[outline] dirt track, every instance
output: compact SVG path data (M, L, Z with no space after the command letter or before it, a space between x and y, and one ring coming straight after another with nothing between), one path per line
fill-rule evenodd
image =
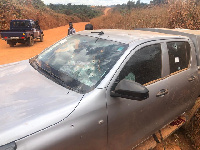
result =
M104 11L104 15L105 17L108 13L108 11L112 8L106 8Z
M28 59L38 54L43 50L53 44L57 41L61 39L66 36L67 36L67 32L68 26L69 25L64 26L52 29L46 30L44 30L44 42L35 42L35 44L31 47L29 47L24 44L18 44L14 47L10 47L5 41L0 39L0 65L10 63ZM88 22L80 22L78 23L74 23L74 27L78 33L79 30L80 31L84 30L85 26Z

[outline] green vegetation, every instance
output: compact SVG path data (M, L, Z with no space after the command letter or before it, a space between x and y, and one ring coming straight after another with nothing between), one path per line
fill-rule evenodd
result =
M126 9L131 10L133 8L141 8L147 6L148 4L141 2L140 1L140 0L135 1L137 2L133 1L130 1L130 0L125 4L119 5L121 4L116 5L115 9Z
M71 5L71 3L67 4L68 5L58 4L53 4L49 3L51 4L47 6L58 13L62 13L63 14L76 16L82 20L83 21L90 21L88 20L94 18L103 14L102 8L103 9L106 7L93 7L85 5Z
M113 9L113 12L119 11L121 13L125 13L129 11L129 13L132 9L141 8L146 8L150 6L151 5L155 5L153 6L157 5L166 4L168 3L168 0L154 0L150 1L150 4L144 3L139 0L136 1L136 2L132 0L130 0L125 4L119 5L121 4L116 5Z
M34 8L39 9L43 9L47 6L40 0L36 0L32 1L32 4Z

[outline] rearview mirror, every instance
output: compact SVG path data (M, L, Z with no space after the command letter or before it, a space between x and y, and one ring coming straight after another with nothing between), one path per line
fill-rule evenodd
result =
M138 83L131 80L128 80L124 79L120 81L117 85L114 91L111 91L111 96L114 97L118 97L125 98L133 100L143 100L148 98L149 96L149 90L144 86Z

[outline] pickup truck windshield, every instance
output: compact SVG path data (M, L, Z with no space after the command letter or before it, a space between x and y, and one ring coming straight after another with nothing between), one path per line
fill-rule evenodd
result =
M72 35L63 39L52 46L48 48L39 55L36 60L38 65L39 66L48 73L53 75L61 80L70 88L80 92L85 93L90 91L95 88L98 84L105 76L110 70L128 47L128 44L125 44L117 42L102 39L88 36L78 35Z

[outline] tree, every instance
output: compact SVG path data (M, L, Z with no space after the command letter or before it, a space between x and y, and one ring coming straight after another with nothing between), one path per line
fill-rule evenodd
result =
M130 1L130 0L127 2L127 6L129 10L130 10L130 9L135 7L135 1Z
M167 3L167 0L154 0L150 2L153 3L155 5L157 5Z
M140 4L140 0L137 0L136 5L137 6L141 5Z

